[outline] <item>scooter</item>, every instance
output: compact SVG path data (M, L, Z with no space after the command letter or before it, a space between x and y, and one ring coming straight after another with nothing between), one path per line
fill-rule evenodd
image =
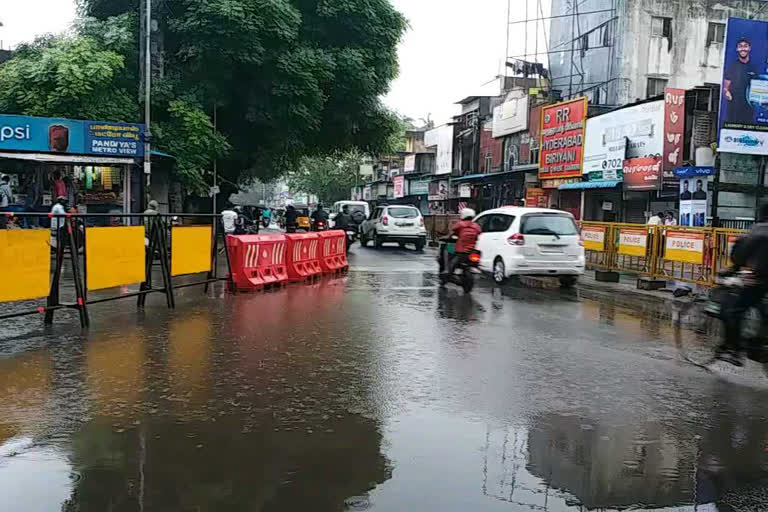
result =
M460 261L451 274L446 271L450 266L451 259L454 257L454 247L458 237L453 236L440 240L440 248L438 257L439 269L439 278L442 287L448 283L452 283L462 287L465 293L471 293L474 286L474 274L479 273L479 264L481 257L481 252L476 250L473 251Z

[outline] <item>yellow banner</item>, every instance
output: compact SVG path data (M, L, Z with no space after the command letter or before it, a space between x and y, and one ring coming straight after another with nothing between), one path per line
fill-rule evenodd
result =
M98 227L86 228L87 290L96 290L137 283L144 282L145 278L145 230L143 226L128 226L124 227Z
M197 273L211 271L212 240L212 226L191 226L189 227L173 227L171 237L171 275L174 276Z
M619 231L619 248L618 253L620 254L632 256L639 256L641 257L646 255L646 251L648 236L648 231L644 229L621 228Z
M49 294L51 257L50 246L50 231L41 229L29 230L0 230L0 268L3 272L2 283L0 287L0 302L23 300L45 297Z
M584 226L581 230L581 235L585 249L590 251L605 252L605 227L595 226Z
M705 237L704 233L666 231L665 256L663 257L667 260L684 262L696 264L703 264L704 242Z

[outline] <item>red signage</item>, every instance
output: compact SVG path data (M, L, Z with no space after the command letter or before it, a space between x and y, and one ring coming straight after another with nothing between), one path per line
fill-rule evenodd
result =
M655 190L660 188L661 172L661 157L644 157L624 160L623 173L624 190Z
M674 174L674 168L682 165L683 159L683 149L685 122L685 89L666 88L665 93L664 130L664 150L663 171L664 181L676 181Z
M587 98L580 98L544 107L541 116L540 149L539 178L543 180L557 178L582 177L582 169L584 132L587 110Z

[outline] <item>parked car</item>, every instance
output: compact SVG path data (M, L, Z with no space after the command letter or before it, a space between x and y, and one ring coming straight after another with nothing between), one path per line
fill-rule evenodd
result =
M585 253L578 227L572 215L568 212L541 208L503 207L486 211L476 217L475 221L479 224L483 231L478 239L477 248L481 253L480 270L490 273L495 283L501 283L511 276L533 275L558 277L562 286L573 286L585 270Z
M329 219L331 228L335 227L335 218L342 210L343 206L348 206L350 216L353 222L359 225L370 216L370 207L368 203L363 201L337 201L332 207Z
M375 209L370 218L364 221L360 227L360 243L364 248L369 241L374 241L375 247L380 248L384 243L395 242L404 247L409 243L415 245L416 250L422 250L426 244L426 231L422 214L418 208L405 205L394 205L390 206L380 206Z

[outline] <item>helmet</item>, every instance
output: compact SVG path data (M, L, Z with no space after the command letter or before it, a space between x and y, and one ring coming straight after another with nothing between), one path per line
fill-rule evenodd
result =
M469 208L465 208L461 210L460 215L461 220L473 219L476 215L476 213L473 209Z
M68 202L68 198L65 196L59 196L56 198L56 202L62 204L64 204Z

